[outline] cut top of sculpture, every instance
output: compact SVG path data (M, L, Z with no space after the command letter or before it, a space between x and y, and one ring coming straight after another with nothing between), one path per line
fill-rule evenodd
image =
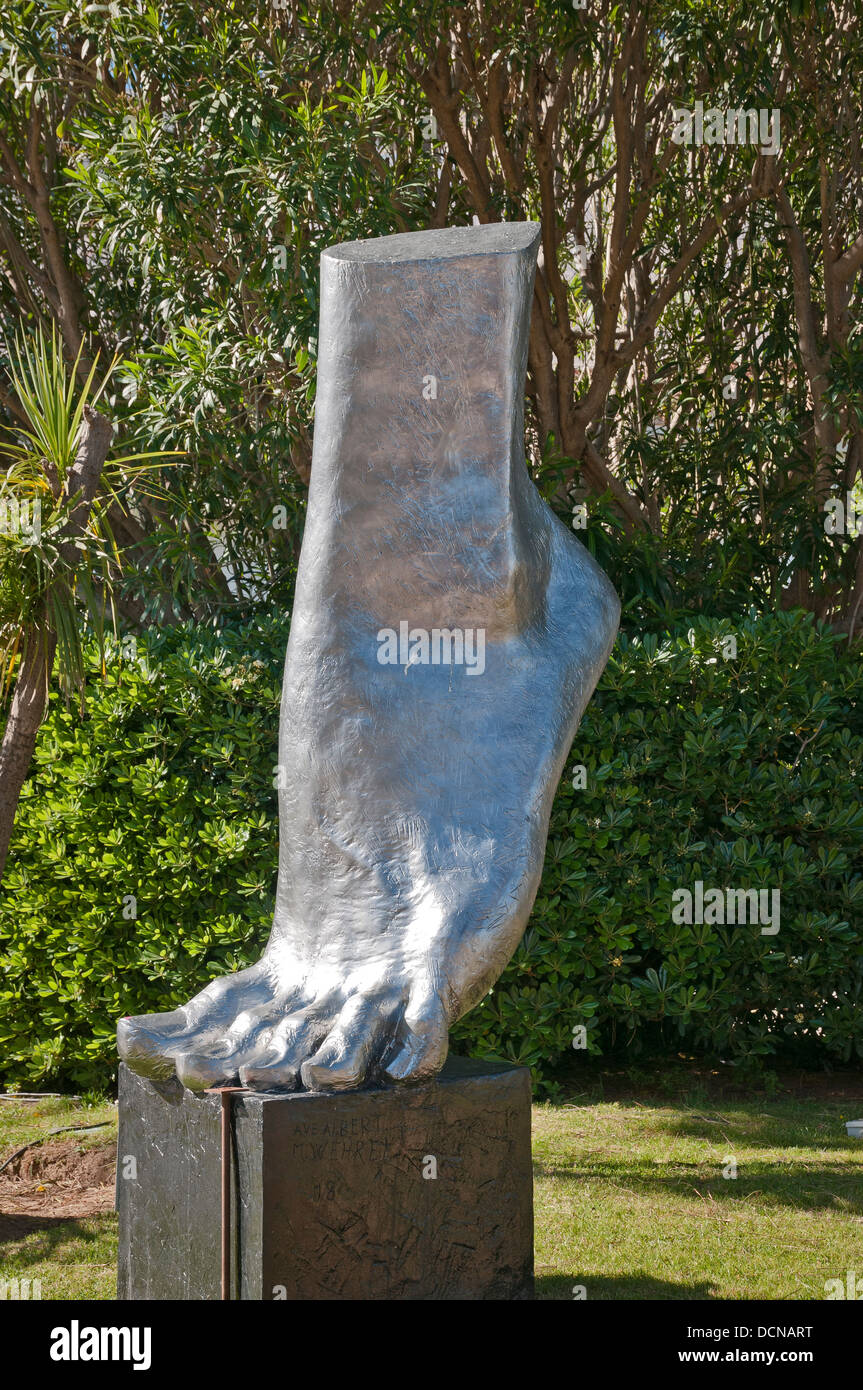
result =
M511 254L531 249L540 237L540 224L533 222L498 223L403 233L365 240L340 243L324 249L323 256L332 259L367 263L390 264L424 260L435 261L456 258Z

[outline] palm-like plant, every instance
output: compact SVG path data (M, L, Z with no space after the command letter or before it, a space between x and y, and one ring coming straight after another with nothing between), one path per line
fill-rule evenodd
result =
M68 370L56 330L48 338L40 329L29 342L14 345L9 373L24 419L13 440L0 444L0 679L4 696L14 687L0 753L0 878L4 869L17 805L47 705L49 683L55 664L65 693L83 689L82 617L87 613L102 648L106 616L116 625L112 594L121 571L121 556L108 525L107 504L137 471L129 466L156 454L124 455L106 464L113 432L111 424L94 409L115 367L115 362L95 386L98 357L81 386L78 381L79 360Z

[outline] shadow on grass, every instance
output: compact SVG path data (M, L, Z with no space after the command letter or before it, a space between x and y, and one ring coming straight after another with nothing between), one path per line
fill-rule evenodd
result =
M647 1121L645 1136L649 1143L664 1132L671 1138L692 1138L716 1144L735 1142L746 1147L799 1150L810 1148L847 1157L853 1163L863 1161L863 1143L849 1138L845 1131L845 1120L855 1118L848 1106L840 1102L796 1101L777 1101L727 1102L717 1107L672 1100L652 1100L646 1103L630 1100L607 1102L588 1101L548 1106L551 1113L567 1115L576 1124L579 1111L589 1111L598 1104L614 1104L617 1110ZM640 1142L641 1134L634 1128L633 1142Z
M0 1213L0 1268L7 1261L19 1267L43 1262L68 1243L80 1241L91 1245L105 1238L106 1231L116 1219L113 1212L101 1212L85 1217L75 1218L24 1213ZM24 1247L18 1244L35 1233L40 1238Z
M607 1155L594 1165L568 1165L540 1160L534 1162L534 1178L552 1179L560 1186L603 1183L645 1195L677 1196L690 1200L695 1196L714 1202L742 1203L756 1194L766 1206L782 1206L803 1211L827 1211L863 1214L863 1175L858 1167L846 1172L832 1168L803 1168L738 1159L738 1178L723 1179L718 1162L688 1163L673 1161L655 1166L655 1172L645 1171L646 1164L615 1160Z
M681 1283L659 1279L641 1271L630 1275L611 1277L537 1274L535 1281L536 1299L544 1300L581 1301L586 1295L587 1301L681 1301L685 1300L708 1301L715 1297L707 1282Z
M660 1116L656 1125L670 1136L718 1141L724 1135L751 1146L800 1149L811 1148L847 1156L850 1161L863 1159L863 1144L846 1136L844 1119L821 1108L816 1111L791 1106L781 1113L767 1114L729 1108L717 1115L705 1114L704 1110L688 1110L678 1107L675 1117Z
M549 1103L549 1112L574 1114L613 1104L618 1110L636 1115L649 1115L657 1126L671 1115L675 1116L667 1124L668 1133L708 1136L722 1127L737 1127L741 1136L752 1143L790 1143L800 1147L829 1148L863 1156L863 1144L845 1134L845 1120L855 1119L858 1111L863 1112L863 1101L823 1101L756 1098L751 1101L709 1101L690 1096L673 1098L651 1097L642 1102L637 1099L588 1097Z
M616 1064L606 1059L563 1060L553 1072L560 1102L592 1105L607 1103L723 1107L739 1103L771 1106L800 1102L817 1102L825 1105L860 1106L863 1114L863 1075L860 1068L823 1066L807 1068L780 1064L749 1072L732 1064L694 1058L675 1058L663 1053L662 1057L647 1058L641 1063Z

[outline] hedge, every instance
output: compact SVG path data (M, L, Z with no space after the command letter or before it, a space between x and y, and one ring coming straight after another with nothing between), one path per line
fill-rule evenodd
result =
M553 1088L557 1064L620 1049L691 1049L747 1067L783 1057L811 1063L863 1058L863 809L860 797L863 731L860 663L840 639L802 614L781 613L732 623L698 618L689 629L638 640L621 636L580 729L554 804L544 876L527 934L496 988L453 1032L457 1050L527 1063L544 1086ZM269 928L277 859L276 795L273 783L286 622L257 621L240 629L178 628L156 634L135 652L112 648L103 674L93 653L85 716L54 695L21 803L0 905L0 1063L4 1082L107 1088L115 1071L114 1024L121 1014L173 1006L216 976L255 960ZM780 928L680 920L679 889L780 890Z

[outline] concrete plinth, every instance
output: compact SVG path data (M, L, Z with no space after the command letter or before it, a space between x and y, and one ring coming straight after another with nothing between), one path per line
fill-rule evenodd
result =
M532 1296L533 1234L529 1072L523 1068L451 1059L435 1082L413 1089L395 1088L326 1095L242 1093L233 1098L232 1298L247 1300L379 1300L512 1299ZM148 1082L121 1066L117 1193L120 1222L119 1299L220 1299L220 1105L218 1096L196 1095L171 1082Z

